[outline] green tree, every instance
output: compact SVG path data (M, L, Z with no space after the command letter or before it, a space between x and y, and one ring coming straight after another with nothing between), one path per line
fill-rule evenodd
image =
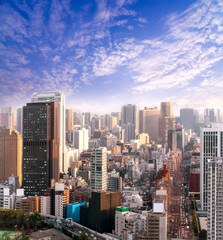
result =
M42 220L42 216L36 211L34 213L29 216L29 219L31 223L31 226L35 228L36 229L37 229L38 225L39 227Z
M202 229L199 234L199 239L204 240L208 239L207 238L207 230L203 229Z
M79 239L82 240L89 240L88 236L86 232L87 231L82 231L82 232Z

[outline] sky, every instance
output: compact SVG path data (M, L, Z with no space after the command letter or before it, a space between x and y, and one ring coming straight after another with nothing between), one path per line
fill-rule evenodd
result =
M33 92L59 91L65 94L67 107L82 111L104 112L120 111L122 105L130 103L139 104L140 108L159 106L162 101L173 101L174 112L179 112L179 108L190 107L199 109L208 108L223 108L223 0L217 0L121 0L61 0L43 1L0 0L0 106L10 105L16 108L24 105L29 102Z

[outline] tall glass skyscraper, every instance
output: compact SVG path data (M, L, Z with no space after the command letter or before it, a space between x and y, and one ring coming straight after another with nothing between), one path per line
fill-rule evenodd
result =
M59 106L58 133L59 133L60 145L60 152L59 161L60 165L59 166L60 172L63 172L64 170L64 162L65 142L65 102L65 98L63 93L55 92L43 92L41 93L35 93L32 95L31 102L50 102L55 101L53 102L58 102Z
M27 196L33 196L35 195L40 196L44 194L50 186L51 179L59 180L59 149L58 126L58 102L49 102L47 103L28 103L27 106L23 107L23 181L24 191Z

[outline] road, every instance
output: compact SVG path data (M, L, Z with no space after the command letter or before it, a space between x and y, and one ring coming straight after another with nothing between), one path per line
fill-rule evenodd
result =
M87 232L89 240L110 240L114 239L112 237L104 236L101 234L93 230L87 228L77 223L67 220L63 222L59 221L56 221L55 223L55 219L52 219L44 217L44 221L48 223L53 223L55 228L60 229L61 231L62 227L66 229L68 229L66 230L72 234L72 236L80 236L81 232L84 230Z
M191 231L188 220L187 205L187 201L185 195L185 191L183 175L184 167L182 162L180 162L174 175L173 180L172 186L170 188L169 204L168 213L168 239L175 238L188 239L192 239L191 235Z

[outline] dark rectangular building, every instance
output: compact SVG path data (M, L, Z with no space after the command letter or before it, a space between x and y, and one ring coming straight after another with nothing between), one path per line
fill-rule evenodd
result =
M111 233L115 228L115 208L121 204L121 194L122 193L118 192L93 191L89 203L89 207L83 206L80 209L80 222L81 224L98 232L102 233L106 232Z
M40 196L45 193L50 186L50 180L52 179L59 180L59 148L58 125L58 102L48 102L46 103L28 103L27 106L23 107L23 184L25 195L32 196L36 195Z

